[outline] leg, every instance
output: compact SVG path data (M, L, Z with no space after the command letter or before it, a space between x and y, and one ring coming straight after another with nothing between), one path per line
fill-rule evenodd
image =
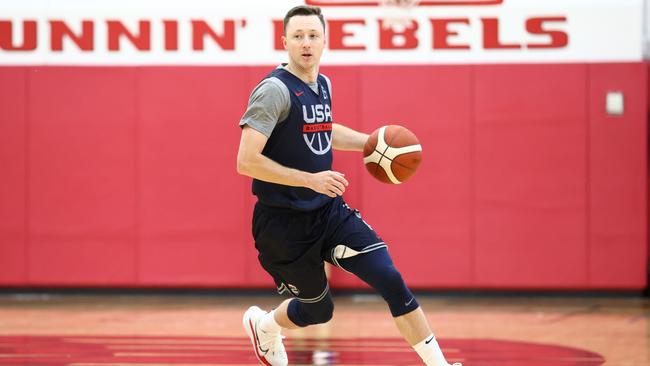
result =
M278 212L256 205L253 217L253 231L260 264L273 278L279 293L292 295L294 299L283 301L277 309L267 312L256 306L250 307L245 313L243 319L244 328L250 339L257 357L262 364L269 366L284 366L288 364L287 354L282 343L281 329L285 327L289 329L328 321L331 317L333 306L320 254L322 240L318 236L314 237L313 228L319 226L319 213L297 215L284 212ZM302 240L313 237L313 241Z
M295 324L289 319L287 311L289 304L293 299L285 299L274 311L274 319L279 326L286 329L292 329L299 328L299 326Z
M283 301L278 308L273 311L273 316L275 321L281 328L291 329L329 322L328 321L332 318L334 306L329 290L324 298L311 303L305 303L295 298Z
M395 267L385 248L381 248L370 252L339 260L337 261L343 268L356 275L376 290L387 302L396 324L400 332L407 342L416 350L427 366L447 366L448 364L429 326L425 316L411 292L406 286L400 274Z
M288 362L280 333L282 328L290 329L327 322L331 319L334 305L327 285L321 296L309 299L288 299L282 302L279 307L270 312L266 312L256 306L250 307L244 315L243 325L253 345L256 355L262 364L273 366L285 366Z
M280 349L281 339L280 333L282 328L290 329L327 322L331 319L334 305L332 300L321 254L323 245L326 240L325 230L328 226L323 215L331 209L331 204L310 212L300 212L268 207L257 203L253 213L253 234L260 264L273 278L279 293L292 295L293 299L283 301L276 309L267 313L257 307L252 307L244 314L244 326L262 363L273 366L286 364L286 354L282 346L280 352L285 354L283 359L275 362L260 358L260 345L266 341L261 339L270 334L274 339L272 343Z
M354 274L375 289L386 301L393 316L398 329L407 342L412 346L427 366L449 366L429 326L425 316L415 298L404 282L399 272L395 267L388 253L386 244L378 237L374 231L362 218L360 213L341 201L341 206L336 206L330 216L330 222L333 223L328 242L334 244L326 248L323 258L332 263Z
M354 274L375 289L386 301L397 326L405 340L412 346L423 340L432 333L423 313L413 295L406 286L400 274L395 267L385 247L366 253L337 261L346 270Z
M420 306L418 308L406 314L393 318L401 334L409 344L409 345L414 346L424 340L432 334L432 333L424 313Z

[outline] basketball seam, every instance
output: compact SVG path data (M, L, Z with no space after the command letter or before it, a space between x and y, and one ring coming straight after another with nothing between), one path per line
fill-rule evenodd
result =
M406 166L403 164L395 160L391 160L392 163L392 164L396 164L410 171L416 171L417 169L418 168L413 168ZM409 154L412 154L410 153L405 153L407 154L401 154L397 157ZM391 159L387 158L388 159L390 160Z
M384 152L377 151L380 155L381 156L378 162L378 165L382 165L381 164L382 159L386 157L386 159L387 159L391 160L385 156L386 151L390 148L390 146L387 142L387 146Z
M389 158L385 156L386 151L391 147L391 144L394 139L401 133L405 130L399 130L397 133L392 136L391 137L390 141L383 140L386 144L386 147L384 151L382 152L376 150L381 156L378 162L379 167L381 165L381 161L384 157L392 162L393 161ZM389 126L385 129L387 130L390 126Z
M418 169L414 169L404 165L394 161L391 163L393 163L400 166L401 167L407 170L411 171L415 171Z
M373 176L376 176L377 175L377 171L380 167L379 163L375 163L375 167L374 169ZM380 157L379 161L381 161L381 157ZM379 153L379 151L375 150L376 151ZM381 153L379 154L381 155Z
M378 165L381 161L381 159L385 157L386 159L391 161L393 160L386 156L385 155L385 153L390 147L391 146L387 147L385 151L384 152L383 154L381 151L375 149L375 151L379 153L381 156L381 157L378 162Z

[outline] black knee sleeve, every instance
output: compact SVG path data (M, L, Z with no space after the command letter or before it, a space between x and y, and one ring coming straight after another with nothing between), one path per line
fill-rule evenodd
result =
M391 314L395 317L406 314L420 307L414 296L404 282L401 275L394 265L386 249L383 248L338 261L345 269L353 273L376 290L385 300L390 308Z
M318 302L310 303L302 302L294 298L289 304L287 312L290 320L295 324L301 327L329 322L328 321L332 319L334 306L330 293L328 292L326 296Z

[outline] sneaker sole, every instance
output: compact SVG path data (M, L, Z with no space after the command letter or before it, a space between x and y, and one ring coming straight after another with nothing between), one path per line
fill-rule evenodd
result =
M243 325L246 332L253 346L255 354L258 360L264 365L269 366L274 366L266 360L264 356L260 354L257 342L257 337L255 333L254 326L252 322L252 317L248 314L253 311L257 310L262 311L260 308L253 306L248 309L245 313L243 319Z

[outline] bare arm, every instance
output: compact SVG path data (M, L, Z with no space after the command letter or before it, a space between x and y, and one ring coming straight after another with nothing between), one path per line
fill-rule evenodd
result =
M284 185L298 187L305 187L332 197L343 194L348 183L343 174L335 171L326 171L315 173L310 173L283 166L263 155L262 151L268 139L265 135L248 126L243 126L237 159L237 170L239 174L245 175L263 181Z
M369 135L359 132L337 123L332 123L333 132L332 130L333 148L337 150L350 151L363 151L364 146L369 136Z

